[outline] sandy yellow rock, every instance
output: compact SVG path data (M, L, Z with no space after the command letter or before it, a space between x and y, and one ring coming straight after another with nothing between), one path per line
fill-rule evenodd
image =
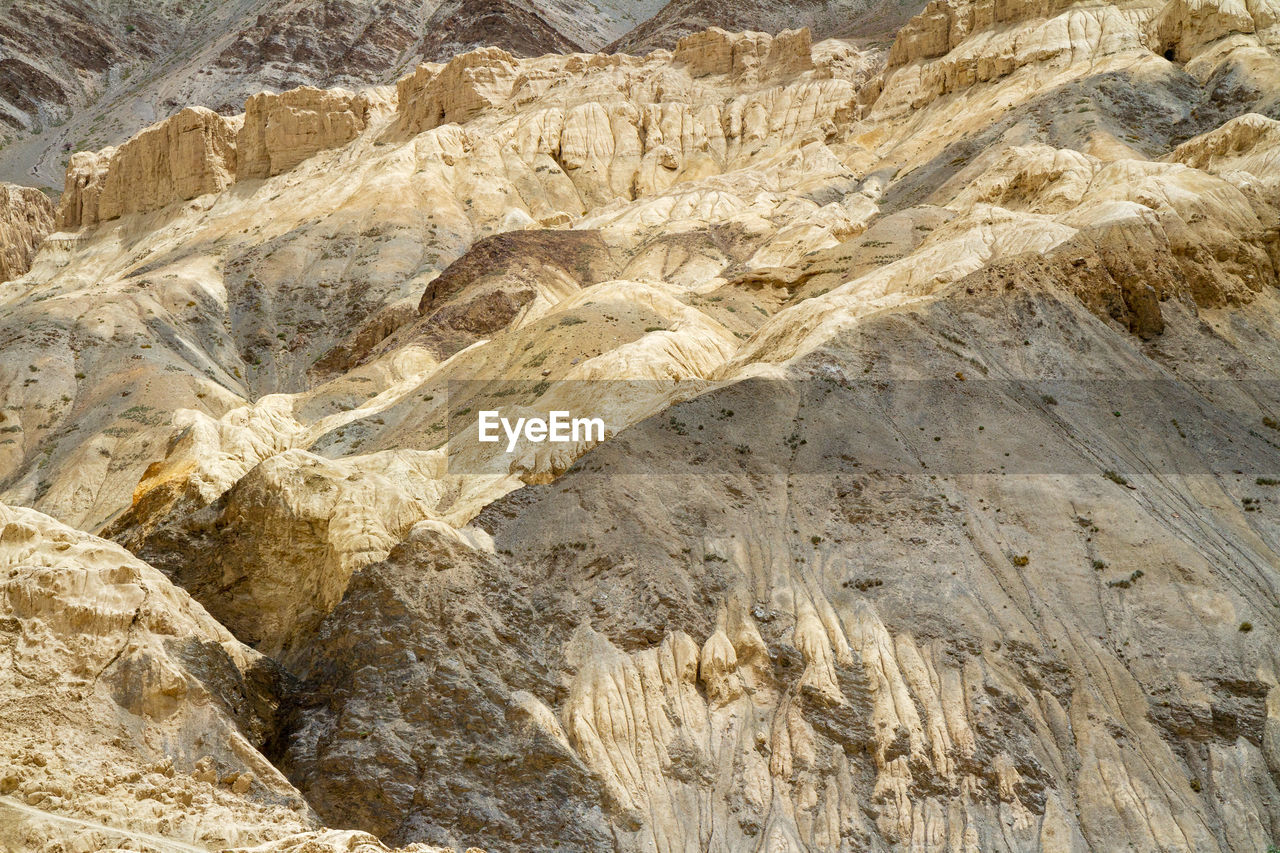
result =
M372 113L389 106L373 92L354 93L340 89L328 90L302 87L278 94L260 93L246 101L244 121L236 136L236 180L244 180L271 177L287 171L320 151L345 145L362 133L369 124Z
M438 70L431 66L421 66L411 75L398 81L397 126L404 132L411 135L449 123L464 123L479 113L505 101L510 94L516 78L515 58L499 48L482 48L455 58Z
M33 188L0 183L0 283L18 277L26 272L39 245L54 226L54 207L45 194Z
M59 218L61 228L75 228L115 219L123 215L152 211L206 194L219 192L234 182L236 167L235 137L240 121L227 119L207 109L194 106L148 128L116 149L107 149L94 155L78 154L70 166Z

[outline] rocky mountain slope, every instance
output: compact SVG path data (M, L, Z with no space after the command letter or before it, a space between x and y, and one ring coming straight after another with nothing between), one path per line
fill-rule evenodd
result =
M53 227L23 273L0 286L0 498L5 716L0 812L21 822L9 847L51 850L121 841L171 849L357 849L423 845L494 850L672 850L1259 851L1279 842L1280 420L1280 6L1178 1L1016 4L938 0L901 28L887 52L789 30L774 36L709 29L650 53L516 55L492 46L416 67L391 86L255 94L236 115L185 107L117 146L72 157ZM480 442L476 414L487 408L528 415L562 409L602 418L607 436L561 444Z
M302 798L257 750L275 712L279 675L272 663L238 642L183 591L121 549L29 510L0 506L0 568L3 572L4 686L0 701L7 774L0 781L1 842L13 849L41 849L45 843L57 843L65 828L60 818L101 824L101 829L80 828L77 840L96 839L97 849L116 846L114 836L160 836L180 845L224 847L259 841L269 832L304 829L314 819ZM122 814L129 814L128 826L112 832Z
M70 153L122 142L152 122L186 106L203 106L223 113L239 111L247 97L264 89L279 91L302 85L358 86L390 82L421 60L445 60L477 46L496 45L522 55L600 48L656 12L661 0L587 2L583 0L347 0L239 0L227 3L145 2L42 2L15 0L0 8L0 113L0 179L55 188Z
M714 26L733 31L762 31L774 33L790 28L809 27L818 38L835 37L856 37L864 39L891 39L894 32L923 8L924 3L916 0L898 0L894 2L870 2L866 0L801 0L797 2L778 0L671 0L664 7L611 45L612 50L629 53L645 53L653 50L674 48L679 39Z

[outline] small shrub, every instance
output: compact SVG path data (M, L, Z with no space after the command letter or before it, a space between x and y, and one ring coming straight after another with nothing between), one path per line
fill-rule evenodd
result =
M1247 633L1253 631L1253 626L1251 622L1247 621L1244 621L1240 623L1238 630L1242 633Z
M1119 485L1125 486L1129 485L1127 479L1114 470L1107 469L1103 474L1105 478Z
M878 578L869 578L865 579L860 579L853 581L844 581L841 585L847 587L851 585L861 592L865 592L873 588L877 588L883 586L883 580Z
M1012 564L1016 567L1026 567L1029 563L1029 555L1016 555L1011 557Z
M1145 574L1142 570L1136 570L1128 576L1130 577L1108 582L1108 587L1122 589L1129 589L1139 579Z
M1264 477L1258 477L1255 481L1256 484L1260 486L1273 486L1280 485L1280 480Z

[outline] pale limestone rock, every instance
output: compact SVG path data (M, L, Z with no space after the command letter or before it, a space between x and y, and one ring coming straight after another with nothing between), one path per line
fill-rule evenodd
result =
M236 180L270 177L289 170L320 151L345 145L361 134L380 108L385 108L372 93L355 94L342 89L324 90L303 86L280 94L260 93L246 101L244 123L236 135Z
M438 70L431 66L421 66L412 74L397 82L398 104L397 109L398 127L411 136L448 123L464 123L483 111L497 106L510 96L516 77L516 60L505 51L493 47L478 49L457 57Z
M969 183L952 202L962 210L983 203L1000 206L1012 210L1028 210L1040 213L1062 213L1079 206L1101 166L1097 159L1073 150L1042 145L1010 148L1002 154L1000 160Z
M914 44L910 30L899 35L885 76L868 90L874 101L873 115L886 118L921 108L950 93L1008 78L1015 92L1004 103L1021 101L1029 89L1049 88L1052 78L1063 80L1133 65L1138 59L1157 62L1145 46L1146 35L1126 12L1113 6L1083 7L1053 1L1021 9L1029 15L1011 14L1001 26L990 14L995 5L987 3L978 7L948 0L939 11L962 16L947 29L950 46L938 53Z
M230 848L220 853L454 853L454 849L418 844L411 844L404 847L389 848L381 843L375 836L359 831L327 829L292 835L251 847ZM466 853L485 853L478 848L468 848Z
M757 82L767 78L797 74L814 68L811 47L811 35L808 28L784 31L775 37L765 33L732 33L713 27L705 31L689 35L679 40L673 53L673 60L688 67L691 76L724 75L743 82Z
M1187 141L1170 153L1167 159L1238 182L1237 176L1243 173L1248 176L1245 183L1259 182L1264 185L1275 186L1280 177L1280 122L1252 113L1228 121L1215 130Z
M54 207L46 195L37 189L0 183L0 283L19 277L27 271L37 248L54 226Z
M100 197L108 168L116 149L110 147L97 152L87 151L76 152L69 160L65 176L64 190L58 207L57 224L60 229L72 230L97 221Z
M235 135L241 120L229 120L205 108L194 106L148 128L116 149L107 149L94 155L77 154L68 169L67 185L59 216L61 228L83 227L133 213L147 212L206 194L220 192L234 181L236 166Z
M1151 21L1150 32L1159 52L1168 54L1177 61L1185 63L1208 46L1226 37L1237 34L1255 36L1275 46L1280 46L1280 5L1273 0L1170 0Z
M701 650L699 668L699 677L705 687L709 700L713 707L725 704L737 698L742 692L741 678L737 671L737 655L724 630L718 630L709 637Z
M423 460L388 457L379 465L356 466L327 460L295 449L270 457L250 471L228 493L218 512L220 526L248 523L257 531L275 530L277 535L256 535L245 540L246 550L226 549L201 562L209 574L184 573L185 583L192 589L231 584L239 591L215 608L221 621L261 651L285 660L298 637L308 635L316 624L342 597L352 572L382 558L418 521L435 516L431 493L440 501L444 490L438 456Z
M919 60L942 56L955 48L976 32L993 28L1000 24L1050 17L1073 4L1076 0L1019 0L1003 3L992 0L931 0L924 10L904 26L898 33L888 58L889 68Z
M447 447L473 470L496 463L494 476L450 477L438 425L450 379L510 375L574 380L643 379L649 397L558 389L504 399L514 413L542 404L610 412L622 427L665 412L678 379L714 383L826 367L878 323L899 330L865 361L913 370L942 351L999 375L1084 363L1100 349L1153 369L1132 335L1174 350L1197 322L1249 330L1249 347L1265 348L1277 267L1273 121L1248 115L1183 144L1162 163L1104 141L1045 144L1034 126L1018 125L969 160L931 174L940 152L1028 102L1096 76L1174 73L1144 39L1151 6L959 5L934 6L901 41L901 54L854 123L860 83L846 61L757 88L776 45L743 36L699 72L698 59L563 57L501 61L474 79L454 118L399 142L370 124L341 155L319 151L271 190L213 211L180 210L131 250L94 235L45 250L37 272L51 282L44 313L133 280L101 269L136 268L146 253L211 242L271 220L268 233L242 238L251 250L271 240L274 268L309 264L317 253L288 243L291 231L347 241L359 252L357 283L448 264L480 235L537 222L597 230L627 269L581 287L554 273L528 272L528 306L444 360L417 353L409 330L383 330L386 352L333 382L183 419L166 458L147 471L129 516L141 526L174 520L178 546L166 570L205 562L219 569L202 595L221 601L235 630L277 652L306 635L370 564L438 535L488 557L485 594L519 597L569 560L507 570L489 537L459 527L520 483L574 482L573 464L593 447L524 448L514 463L452 433ZM1045 529L1090 507L1120 511L1092 487L1062 486L1071 499L1050 513L1014 485L974 486L1020 520L996 523L970 505L964 528L949 522L964 580L937 579L983 606L956 619L981 635L953 642L951 601L930 620L913 620L918 584L883 596L841 583L889 558L925 576L929 563L914 544L824 555L750 520L703 550L757 606L679 599L679 609L726 608L701 631L631 634L614 643L583 627L544 694L516 690L505 711L551 744L543 755L588 767L607 792L603 806L640 848L834 850L879 844L929 850L1104 849L1117 838L1143 849L1260 850L1276 760L1276 687L1262 704L1250 682L1237 723L1256 740L1212 733L1217 673L1180 673L1174 690L1150 673L1185 648L1173 641L1127 661L1115 613L1144 627L1240 624L1219 578L1242 578L1268 595L1270 551L1219 518L1204 540L1163 514L1120 552L1150 578L1130 599L1098 578L1089 553L1138 526L1119 514L1105 534ZM126 652L115 666L146 689L146 711L195 701L199 690L173 662ZM465 586L456 559L435 563L426 607L452 630L478 623L487 637L495 610L478 594L460 611L441 604ZM385 753L356 742L371 709L396 703L355 693L329 769L401 752L389 735ZM1012 577L1001 576L1003 538L1036 532L1068 556ZM1228 484L1135 490L1147 509L1233 506ZM418 217L445 236L408 262L376 242L385 221ZM878 495L844 532L881 522L906 541L956 509L881 515ZM1165 713L1153 683L1205 750L1205 767L1187 763L1148 718ZM187 276L231 291L223 255L196 248ZM1040 346L1040 323L1073 323L1070 356ZM401 86L422 107L443 71L425 66ZM26 431L46 421L37 383L15 405ZM956 316L995 315L986 337L957 340ZM157 307L180 314L187 300L161 269L151 287L170 295ZM665 541L652 558L657 583L685 562ZM601 571L621 586L635 569L600 562L573 579L586 585ZM343 429L365 429L379 451L359 454ZM495 648L522 655L521 637L494 629ZM40 473L83 480L75 465L58 458ZM988 359L985 348L1010 324L1021 334ZM755 498L804 498L804 491L766 485ZM1223 798L1196 795L1187 778L1200 773ZM57 793L23 783L12 787L42 803ZM370 678L403 650L393 647L357 678ZM529 491L498 508L519 515ZM1200 547L1233 557L1206 565ZM305 315L317 323L339 298ZM215 368L228 356L204 342ZM268 294L279 281L256 267ZM334 647L359 645L335 630Z
M16 633L1 641L11 664L0 684L0 762L17 770L0 788L23 791L27 802L47 809L55 798L57 813L96 825L113 822L122 832L162 835L181 825L181 833L223 844L251 843L313 827L298 793L252 745L218 693L229 679L242 682L267 661L237 641L184 591L116 545L68 528L34 511L0 505L0 616ZM253 796L244 785L227 793L200 787L217 778L216 765L259 783ZM0 803L0 826L41 826L38 816L6 814ZM57 744L32 761L22 757L36 744ZM56 837L76 831L74 822L49 825ZM59 709L55 716L29 713L36 706ZM147 807L148 801L167 803L164 809Z
M206 756L197 761L192 776L195 780L209 784L217 785L218 780L218 774L214 760L210 756Z

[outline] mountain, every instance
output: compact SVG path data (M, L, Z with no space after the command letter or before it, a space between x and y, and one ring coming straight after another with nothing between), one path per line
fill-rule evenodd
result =
M241 0L235 3L194 4L183 2L40 2L16 0L0 8L0 48L7 57L0 67L0 179L57 187L70 153L122 142L147 125L186 106L205 106L222 113L238 113L249 96L265 89L278 91L302 85L359 87L391 81L421 60L445 60L474 46L497 45L524 57L574 49L595 49L617 38L657 9L656 0L632 3L573 0L320 0Z
M394 85L257 92L234 115L188 104L117 144L70 157L56 211L32 191L6 190L2 257L25 258L0 290L0 594L0 843L26 851L148 846L163 850L683 850L1260 851L1280 842L1277 645L1280 615L1280 13L1270 5L1152 0L1115 4L937 0L897 29L891 44L709 28L680 37L669 51L521 54L491 45L405 69ZM529 426L559 411L602 425L551 443ZM461 48L494 31L451 18L424 35ZM527 24L503 36L585 45L586 35ZM526 426L486 441L487 412ZM516 7L453 5L482 17ZM314 62L343 62L330 44Z
M653 50L674 48L679 39L713 26L732 31L748 30L775 33L788 28L810 27L817 38L836 37L855 37L865 39L891 39L894 32L925 6L916 0L896 0L892 2L872 2L868 0L747 0L741 3L730 0L671 0L662 9L610 45L611 50L627 53L646 53Z

